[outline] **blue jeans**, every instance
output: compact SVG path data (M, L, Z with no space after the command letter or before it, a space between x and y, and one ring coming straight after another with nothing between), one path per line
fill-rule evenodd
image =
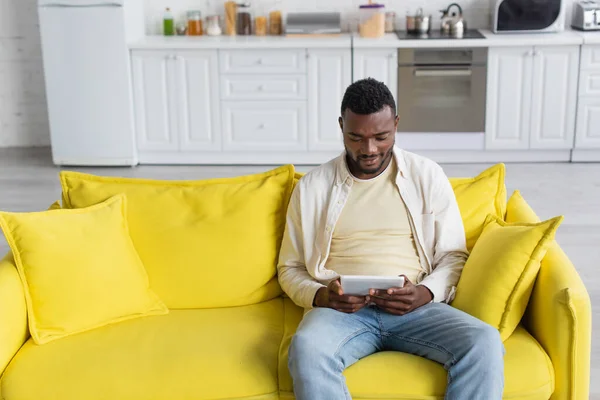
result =
M304 317L292 339L289 351L289 367L294 385L294 392L297 400L326 400L351 399L343 374L344 369L361 359L377 351L390 350L408 353L427 358L443 365L448 375L446 399L481 399L490 400L501 399L504 386L504 370L503 359L505 351L497 329L461 311L443 303L429 303L403 316L396 316L385 312L374 306L365 307L354 314L348 314L327 308L316 308L309 311Z

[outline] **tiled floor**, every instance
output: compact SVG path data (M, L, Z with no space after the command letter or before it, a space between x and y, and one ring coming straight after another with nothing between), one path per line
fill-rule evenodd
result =
M576 266L589 291L592 301L594 339L600 336L600 164L507 164L506 182L509 196L514 189L519 189L541 218L564 215L565 219L557 234L557 239ZM15 211L43 210L60 197L60 187L58 179L59 168L53 166L48 149L26 149L14 150L0 149L0 210ZM267 170L271 168L267 166L237 167L225 166L143 166L134 168L72 168L97 174L172 179L196 179L233 176ZM600 400L600 339L592 342L592 366L591 399ZM474 176L489 165L482 164L462 165L443 165L449 176ZM4 238L0 238L0 253L4 253L7 248ZM305 171L311 167L298 167L298 170Z

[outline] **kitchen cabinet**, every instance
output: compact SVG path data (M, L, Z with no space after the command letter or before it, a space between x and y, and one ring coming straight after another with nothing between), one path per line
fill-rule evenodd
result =
M307 67L308 101L308 151L342 151L344 147L341 132L338 121L342 99L346 89L351 83L351 49L308 49L307 55L308 59Z
M179 145L176 121L176 113L174 75L175 70L172 59L172 54L162 51L135 51L132 56L132 69L134 105L134 116L138 150L161 151L173 151L178 149Z
M530 149L569 149L573 147L577 102L578 71L579 59L579 46L544 46L534 48L532 99Z
M526 149L528 145L529 116L531 112L531 105L532 67L533 61L530 55L530 48L522 47L515 48L490 48L488 58L486 117L486 149Z
M306 130L307 118L305 101L281 101L255 102L224 102L222 107L223 145L225 151L262 151L266 152L273 151L306 151Z
M579 100L577 115L577 126L575 146L577 148L600 148L600 98L583 98Z
M221 151L221 137L218 82L214 79L218 74L218 60L216 51L144 51L134 51L132 55L136 132L139 151Z
M576 135L575 142L575 149L600 149L600 45L584 45L582 48L579 81L579 95L577 109Z
M515 47L489 48L486 117L486 148L496 150L555 149L572 149L575 126L579 52L579 46L523 46Z
M384 49L364 49L355 49L353 53L353 82L366 78L371 77L386 84L392 93L397 101L397 87L398 65L397 57L398 51L396 48Z

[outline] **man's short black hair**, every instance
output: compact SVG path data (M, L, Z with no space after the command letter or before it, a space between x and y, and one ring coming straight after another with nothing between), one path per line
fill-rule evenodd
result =
M342 101L341 110L342 117L347 108L356 114L367 115L381 111L386 105L391 108L394 116L396 115L396 106L394 98L388 87L383 83L371 78L366 78L353 83L347 88Z

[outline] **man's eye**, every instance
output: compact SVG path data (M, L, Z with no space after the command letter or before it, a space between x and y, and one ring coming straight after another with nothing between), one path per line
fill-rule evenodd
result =
M387 135L386 137L377 137L376 140L379 141L383 141L387 139Z
M351 141L355 142L359 142L361 139L362 138L355 137L351 137Z

